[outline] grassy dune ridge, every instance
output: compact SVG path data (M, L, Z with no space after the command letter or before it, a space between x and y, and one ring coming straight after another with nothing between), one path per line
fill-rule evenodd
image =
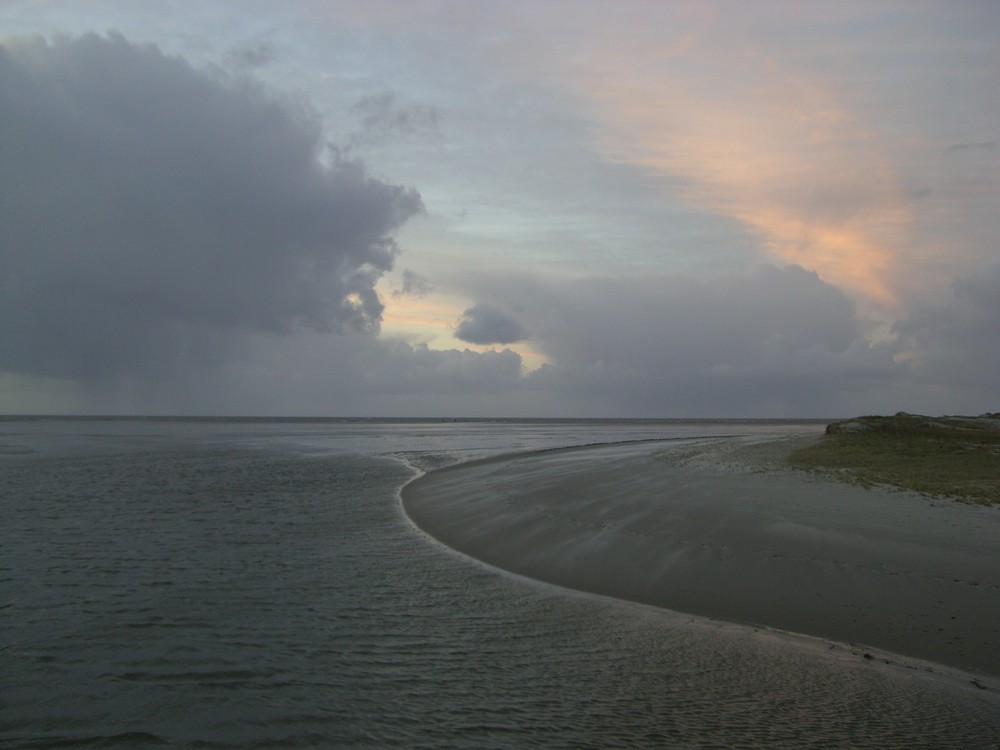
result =
M1000 412L975 417L928 417L900 412L893 416L865 416L830 424L820 441L791 453L788 460L796 468L834 473L840 479L865 486L886 485L930 495L983 504L1000 504Z

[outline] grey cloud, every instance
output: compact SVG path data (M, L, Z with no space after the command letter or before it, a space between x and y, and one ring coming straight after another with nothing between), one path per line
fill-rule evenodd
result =
M588 365L597 361L628 362L644 371L667 367L668 371L724 365L762 364L768 356L787 354L820 343L833 350L844 350L859 333L854 305L845 295L797 266L784 269L762 266L748 272L697 278L675 275L634 279L590 278L520 297L517 303L543 319L532 322L547 351L561 361Z
M456 396L468 393L479 393L519 387L522 363L520 355L509 350L480 353L467 350L432 350L424 344L413 346L403 343L393 343L380 360L370 387L379 394L442 394Z
M272 43L266 39L258 39L230 49L227 55L227 60L236 67L252 69L267 65L276 59L277 53Z
M995 262L953 282L950 297L940 303L919 308L894 326L894 331L899 337L915 377L925 382L953 385L978 393L983 402L990 400L983 408L996 409L996 399L1000 398L1000 286L1000 262Z
M432 292L434 288L426 278L409 269L404 269L402 273L402 284L401 288L393 290L393 296L397 297L408 296L421 298Z
M948 146L946 150L953 152L968 151L972 150L973 151L994 150L997 145L995 141L987 141L983 142L970 142L956 143Z
M135 372L158 373L225 359L238 336L259 331L286 333L297 330L376 332L384 308L373 287L397 256L394 230L423 207L416 191L372 178L360 162L336 158L323 165L320 123L310 110L283 100L247 80L229 81L196 71L185 62L113 35L54 40L19 40L0 47L0 130L4 135L0 185L0 371L69 378L112 378Z
M570 281L544 281L524 278L486 279L480 283L495 299L517 309L551 363L528 376L525 387L572 395L582 403L613 404L612 412L636 415L835 415L901 373L888 346L869 344L853 303L842 293L803 268L761 266L750 271L703 278L668 276L636 278L593 278Z
M495 299L515 309L532 330L532 342L551 362L525 375L521 357L514 351L487 352L453 349L446 351L350 332L332 336L308 330L291 337L264 331L251 334L253 345L240 356L162 383L135 377L127 388L101 392L105 411L119 411L123 392L140 394L140 402L166 412L220 413L517 416L846 416L859 413L951 410L941 399L965 388L982 411L992 407L983 394L997 396L998 353L991 345L1000 324L1000 265L955 285L955 298L947 305L923 310L897 326L900 342L871 343L851 300L813 274L797 268L766 267L702 278L675 276L546 280L521 276L479 280ZM895 360L906 350L922 354L903 363Z
M366 381L364 393L371 403L390 403L401 413L419 413L416 403L447 413L521 415L692 416L803 416L832 417L901 410L941 412L960 409L968 403L981 410L995 408L1000 352L994 344L1000 325L1000 262L955 283L953 298L946 304L918 311L896 326L897 340L872 342L852 300L815 274L796 266L781 268L768 265L705 277L670 275L623 278L545 279L520 275L481 277L466 284L467 293L489 294L501 307L514 310L532 333L532 342L551 362L530 373L521 375L516 353L440 352L401 344L373 355L368 367L380 375Z
M382 143L388 140L404 137L427 131L432 132L438 130L439 114L435 107L417 104L401 104L394 92L385 92L378 95L366 97L355 104L352 110L360 119L360 130L351 138L355 143L364 144Z
M527 331L519 321L504 311L488 303L478 303L464 311L455 333L457 339L471 343L483 345L498 344L508 344L523 340L528 337Z
M190 369L164 380L132 375L115 382L103 381L68 391L51 382L34 401L46 404L46 410L61 413L86 413L235 414L309 416L435 416L521 413L523 386L521 356L509 350L482 353L455 349L441 351L384 338L349 333L332 336L307 330L294 337L263 333L251 334L238 355L199 370ZM44 389L44 384L35 381L36 388Z
M336 415L433 416L438 415L476 415L519 412L517 392L523 388L521 356L509 350L481 353L459 349L439 350L380 337L348 334L332 337L312 332L293 337L256 334L246 359L210 369L199 375L197 389L182 388L177 380L164 384L154 384L163 405L161 410L206 413ZM145 396L144 402L156 402L152 396Z

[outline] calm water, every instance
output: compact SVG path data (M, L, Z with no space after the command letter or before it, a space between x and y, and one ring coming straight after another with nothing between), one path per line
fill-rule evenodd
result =
M414 529L400 511L398 490L419 471L497 453L584 443L778 429L774 425L703 423L535 423L12 420L0 420L0 712L0 743L5 747L747 747L999 747L1000 719L996 695L944 674L870 664L845 650L552 588L500 573L444 549Z

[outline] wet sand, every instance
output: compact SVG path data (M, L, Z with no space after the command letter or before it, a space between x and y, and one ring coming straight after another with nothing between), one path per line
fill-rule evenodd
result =
M447 546L503 569L554 584L730 622L769 627L930 661L982 675L1000 676L1000 509L931 499L911 493L858 487L783 468L781 457L806 438L770 437L609 445L542 452L464 464L424 475L403 489L404 509L416 525Z

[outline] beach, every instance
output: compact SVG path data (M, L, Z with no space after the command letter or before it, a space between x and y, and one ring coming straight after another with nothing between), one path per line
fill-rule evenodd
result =
M767 436L634 443L543 451L473 462L428 473L403 489L404 510L419 528L449 547L501 569L549 583L723 621L785 631L855 646L868 659L894 660L898 656L949 666L977 675L1000 677L1000 511L888 489L858 487L784 466L783 456L816 436Z
M745 478L775 479L786 444L769 438L795 432L810 440L823 431L823 423L634 421L236 420L210 419L0 419L0 510L3 514L0 636L5 668L0 678L0 747L28 749L88 746L441 748L554 747L927 748L996 748L1000 732L1000 679L971 663L968 671L918 659L874 648L866 632L851 644L813 637L833 615L811 603L834 601L833 580L871 586L863 571L836 561L862 558L818 548L810 537L852 532L841 519L780 509L780 494L758 498ZM950 597L943 582L939 596L958 613L967 656L977 654L976 630L996 621L995 595L982 582L973 601ZM915 506L957 522L987 508L951 504L940 509L919 497ZM404 511L454 545L495 563L487 566L430 539ZM826 571L822 601L801 591ZM877 618L854 601L864 624ZM496 569L523 569L532 580ZM743 474L751 466L771 474ZM955 555L941 564L955 571Z

